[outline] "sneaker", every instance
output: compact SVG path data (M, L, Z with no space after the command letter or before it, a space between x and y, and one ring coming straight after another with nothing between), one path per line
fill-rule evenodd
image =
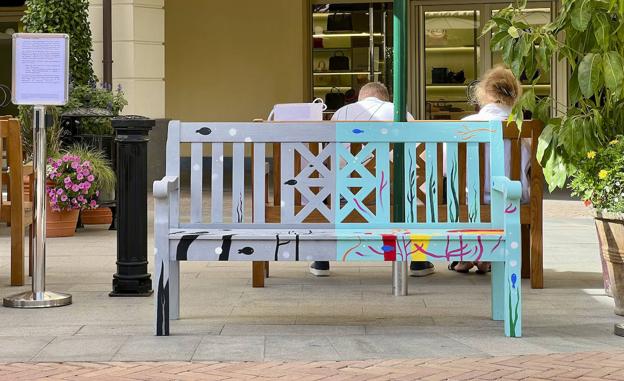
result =
M435 268L432 262L411 262L410 267L410 275L413 277L422 277L430 275L435 272Z
M330 275L330 266L328 261L316 261L311 264L309 268L310 273L318 277L325 277Z

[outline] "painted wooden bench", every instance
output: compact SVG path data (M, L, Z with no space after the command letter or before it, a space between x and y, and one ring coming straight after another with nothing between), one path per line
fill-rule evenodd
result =
M155 215L155 334L168 336L170 319L179 319L179 263L185 261L424 261L479 260L492 262L492 319L504 321L505 335L517 337L521 335L521 312L520 183L504 178L502 128L501 122L447 122L375 123L363 122L283 123L187 123L171 121L168 134L166 178L154 183ZM254 207L250 216L247 212L251 203L245 191L245 147L253 150L253 205L264 205L266 147L280 142L280 222L266 223L265 207ZM488 142L491 154L492 194L490 222L483 222L479 198L480 146ZM191 144L190 189L190 216L181 216L180 179L180 144ZM445 220L440 218L437 197L442 190L437 179L438 145L441 141L447 143L447 205L449 212ZM394 190L390 167L391 144L404 143L404 166L401 170L406 178L404 192ZM423 206L415 202L417 147L425 146L425 171L426 201ZM204 203L202 174L205 143L211 146L210 202ZM405 195L405 221L391 221L391 192ZM463 145L467 150L467 187L460 192L458 177L458 151ZM470 212L468 221L460 222L459 194L465 191ZM322 142L323 146L315 154L309 150L308 142ZM225 172L224 155L231 151L232 169ZM224 179L231 174L231 193L224 191ZM209 222L204 221L203 207L210 203ZM416 217L421 209L425 211L425 222L420 222ZM306 199L300 207L295 200L297 194ZM346 144L358 145L355 154ZM324 222L309 222L321 215ZM355 214L361 222L350 222ZM306 165L294 165L304 159ZM366 166L373 161L372 172ZM363 202L371 197L375 202Z
M537 159L538 140L543 130L543 123L539 121L525 121L520 132L515 123L503 122L503 138L510 142L511 148L509 160L510 168L510 179L519 181L521 170L521 139L530 140L531 164L529 180L530 197L528 202L523 202L520 207L522 254L522 268L521 273L523 279L530 279L531 287L535 289L540 289L544 287L543 269L543 195L544 179L541 166ZM274 190L273 197L266 199L266 222L279 222L280 214L280 182L279 151L274 151L274 164L268 182L271 182ZM485 148L482 144L479 150L480 164L480 192L479 196L482 218L482 222L489 222L490 210L490 204L485 202L484 182L485 178ZM427 201L423 185L425 181L425 162L421 157L425 147L421 146L417 151L416 174L416 199L423 204ZM268 275L268 262L253 262L252 271L252 286L256 288L264 287L265 279ZM459 189L466 189L466 146L461 144L458 148L459 176ZM469 212L466 192L459 192L459 207L460 221L468 221ZM443 192L438 192L438 202L439 218L446 219L447 211L446 201L443 196ZM442 145L438 144L438 183L443 184L443 166ZM420 208L417 214L417 220L421 222L426 221L425 210ZM310 146L311 152L316 153L319 146ZM275 149L279 150L279 144L275 144Z

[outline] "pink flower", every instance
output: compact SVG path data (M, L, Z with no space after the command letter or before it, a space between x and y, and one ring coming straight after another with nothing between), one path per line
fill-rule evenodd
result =
M79 166L78 162L77 161L73 161L71 164L71 166L73 169L77 169Z
M89 182L85 182L83 183L84 185L84 189L90 189L92 184Z
M64 183L67 184L68 184L72 182L71 178L68 175L66 178L65 176Z
M75 185L72 185L71 190L72 188L72 191L76 192L80 190L80 188L77 184L73 184Z
M97 205L96 201L94 200L92 200L89 205L90 205L91 208L95 208Z
M62 195L61 197L61 201L65 202L66 200L67 202L68 197L66 195Z
M59 195L63 194L63 190L62 188L58 188L56 191L57 194Z
M77 178L77 180L83 180L84 176L80 173L78 173Z
M87 179L89 182L93 182L95 179L96 178L92 175L89 175L87 178Z

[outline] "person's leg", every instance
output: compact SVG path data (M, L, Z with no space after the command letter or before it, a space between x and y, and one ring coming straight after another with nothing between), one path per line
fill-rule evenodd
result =
M309 268L310 273L311 273L316 276L322 277L323 276L329 276L330 274L330 266L328 261L316 261L311 264Z
M433 274L435 271L435 267L432 263L428 261L422 262L416 262L412 261L410 265L410 276L417 277L422 277Z

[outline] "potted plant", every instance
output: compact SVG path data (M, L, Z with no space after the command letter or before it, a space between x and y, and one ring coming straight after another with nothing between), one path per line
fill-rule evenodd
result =
M65 153L56 158L48 158L46 192L48 196L49 206L46 210L46 225L47 237L66 237L74 235L80 210L96 208L99 192L95 187L96 177L93 171L93 167L90 162L70 153Z
M564 61L570 66L567 105L554 102L551 97L537 98L533 87L526 91L512 113L511 120L515 120L521 126L523 110L527 110L547 124L540 138L537 155L544 169L544 175L551 191L558 187L570 186L575 194L594 208L601 248L606 263L604 277L611 280L611 290L616 301L616 313L624 315L624 275L622 271L622 243L624 239L622 192L624 166L622 158L624 127L624 56L624 3L615 1L589 0L572 0L563 2L559 12L552 21L544 25L530 25L525 16L526 0L500 10L485 27L484 33L492 32L491 46L493 50L502 52L503 61L518 76L525 72L527 78L533 78L533 86L543 74L550 73L552 56ZM548 115L552 105L556 112L554 116Z
M110 161L102 151L93 148L85 144L76 144L68 148L67 152L82 159L90 163L91 169L91 173L95 176L91 186L98 192L98 201L111 199L115 189L116 175L113 170ZM110 208L98 205L94 208L81 209L80 216L82 223L87 225L96 224L106 224L110 225L112 222L112 212Z

